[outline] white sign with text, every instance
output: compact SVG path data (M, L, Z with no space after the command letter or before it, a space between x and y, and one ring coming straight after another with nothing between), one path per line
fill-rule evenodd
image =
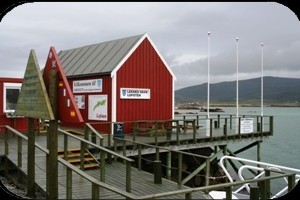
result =
M73 81L73 93L85 93L98 92L102 92L102 79L92 79L88 80L85 80Z
M88 100L88 119L91 120L107 121L108 117L108 108L107 110L108 104L107 99L107 95L89 95Z
M253 131L253 118L241 118L240 121L240 131L241 135L243 133L252 133Z
M133 88L120 88L120 98L123 99L150 99L150 89Z

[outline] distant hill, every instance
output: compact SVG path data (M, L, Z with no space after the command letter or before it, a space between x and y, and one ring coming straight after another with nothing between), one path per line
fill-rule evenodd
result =
M281 103L290 102L300 102L300 79L290 78L285 78L267 76L263 78L264 92L264 101L269 102ZM231 81L229 82L223 82L212 84L210 84L210 102L236 102L236 81ZM261 95L261 78L252 78L254 79L242 80L239 81L239 101L245 101L249 102L253 101L260 101ZM175 91L175 99L176 103L190 101L207 101L207 83L199 85L197 85L184 88Z

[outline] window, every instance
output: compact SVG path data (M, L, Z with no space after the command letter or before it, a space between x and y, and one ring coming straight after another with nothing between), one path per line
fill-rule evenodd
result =
M4 90L3 99L3 108L4 112L14 112L15 110L19 95L22 83L4 83L4 85L3 92Z

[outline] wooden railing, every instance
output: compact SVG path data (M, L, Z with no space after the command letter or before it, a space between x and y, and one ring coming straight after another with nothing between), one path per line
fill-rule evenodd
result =
M178 177L177 181L178 185L183 185L195 176L202 170L205 169L206 173L205 178L205 184L209 186L210 172L210 163L215 159L221 154L223 150L219 150L218 152L211 156L206 156L187 152L175 150L172 149L167 147L157 146L149 144L133 141L128 140L120 138L115 138L116 141L119 141L123 143L123 148L122 146L123 154L124 155L126 155L126 149L127 143L132 143L137 148L138 152L138 169L141 170L142 152L142 147L150 148L155 149L155 161L153 161L157 167L153 168L160 170L161 166L160 153L163 152L167 152L166 162L164 163L167 163L167 167L166 174L167 179L171 179L171 169L174 167L170 164L172 164L171 159L172 154L177 154L178 160L177 166L178 172L177 177L178 175ZM183 173L182 164L182 159L183 155L191 156L205 160L206 161L202 164L192 172L191 172L189 176L182 180L182 171ZM116 152L117 150L117 142L115 142L114 148ZM159 176L159 173L156 174ZM162 177L158 177L158 179L160 178Z
M64 145L64 149L67 149L68 143L66 138L71 137L81 142L81 145L84 146L87 144L99 149L102 155L107 154L111 154L116 157L123 159L126 164L126 191L121 190L105 183L105 165L102 159L101 162L103 162L101 168L100 176L100 181L93 177L87 174L73 165L58 156L58 162L62 164L67 168L66 179L66 199L72 199L72 172L74 172L90 182L91 182L92 186L92 193L91 195L92 199L99 199L99 188L102 187L130 199L134 199L137 197L131 194L131 164L134 160L118 154L86 140L64 131L59 129L59 132L65 135L64 140L65 138ZM21 180L22 156L22 140L28 141L28 137L14 129L9 126L5 126L5 150L4 154L6 157L4 165L5 173L8 174L9 166L8 167L9 146L9 132L17 136L17 147L18 145L17 152L18 150L17 158L18 176L18 180ZM43 147L37 143L33 145L47 155L49 155L49 150ZM27 177L30 178L36 179L33 177ZM104 156L101 156L103 159Z
M226 193L226 200L231 200L232 198L232 188L235 186L241 185L249 183L256 183L261 186L259 187L255 187L251 188L250 193L250 199L256 200L261 199L268 199L268 196L267 191L270 191L270 184L268 184L271 180L275 179L284 178L284 177L288 178L288 190L289 192L294 188L295 184L295 174L293 173L286 173L284 174L276 175L255 179L248 179L243 181L239 181L214 185L193 188L183 189L175 191L166 192L147 195L141 196L136 199L150 199L166 197L168 196L181 194L185 194L185 199L192 199L192 193L201 191L207 193L208 193L208 191L216 190L225 189Z
M191 129L192 139L193 144L199 143L198 139L205 140L208 142L211 142L217 140L222 140L226 141L229 139L234 139L249 138L269 136L273 135L273 116L264 116L244 115L238 118L231 115L223 115L222 118L219 114L214 118L210 118L208 119L198 115L181 115L181 118L177 116L176 119L168 120L144 120L134 121L135 123L134 128L133 126L132 140L136 142L136 138L140 136L149 135L149 132L150 131L154 143L158 146L158 141L161 137L165 132L166 140L170 140L170 133L176 133L176 144L179 145L181 141L180 136L181 132L186 133L187 128ZM245 133L241 133L240 129L242 125L241 124L241 120L244 118L249 118L253 119L253 132ZM170 120L174 125L165 127L161 126L165 123L170 123ZM197 137L197 133L206 133L200 137L202 138ZM148 133L145 133L145 129ZM142 123L144 125L141 127ZM172 141L174 141L173 137Z

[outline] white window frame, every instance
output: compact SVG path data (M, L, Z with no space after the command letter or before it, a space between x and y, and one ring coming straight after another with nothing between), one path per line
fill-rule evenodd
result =
M17 89L21 90L22 83L4 83L3 88L3 112L6 113L10 112L14 112L16 110L10 110L6 109L6 90L9 89Z

